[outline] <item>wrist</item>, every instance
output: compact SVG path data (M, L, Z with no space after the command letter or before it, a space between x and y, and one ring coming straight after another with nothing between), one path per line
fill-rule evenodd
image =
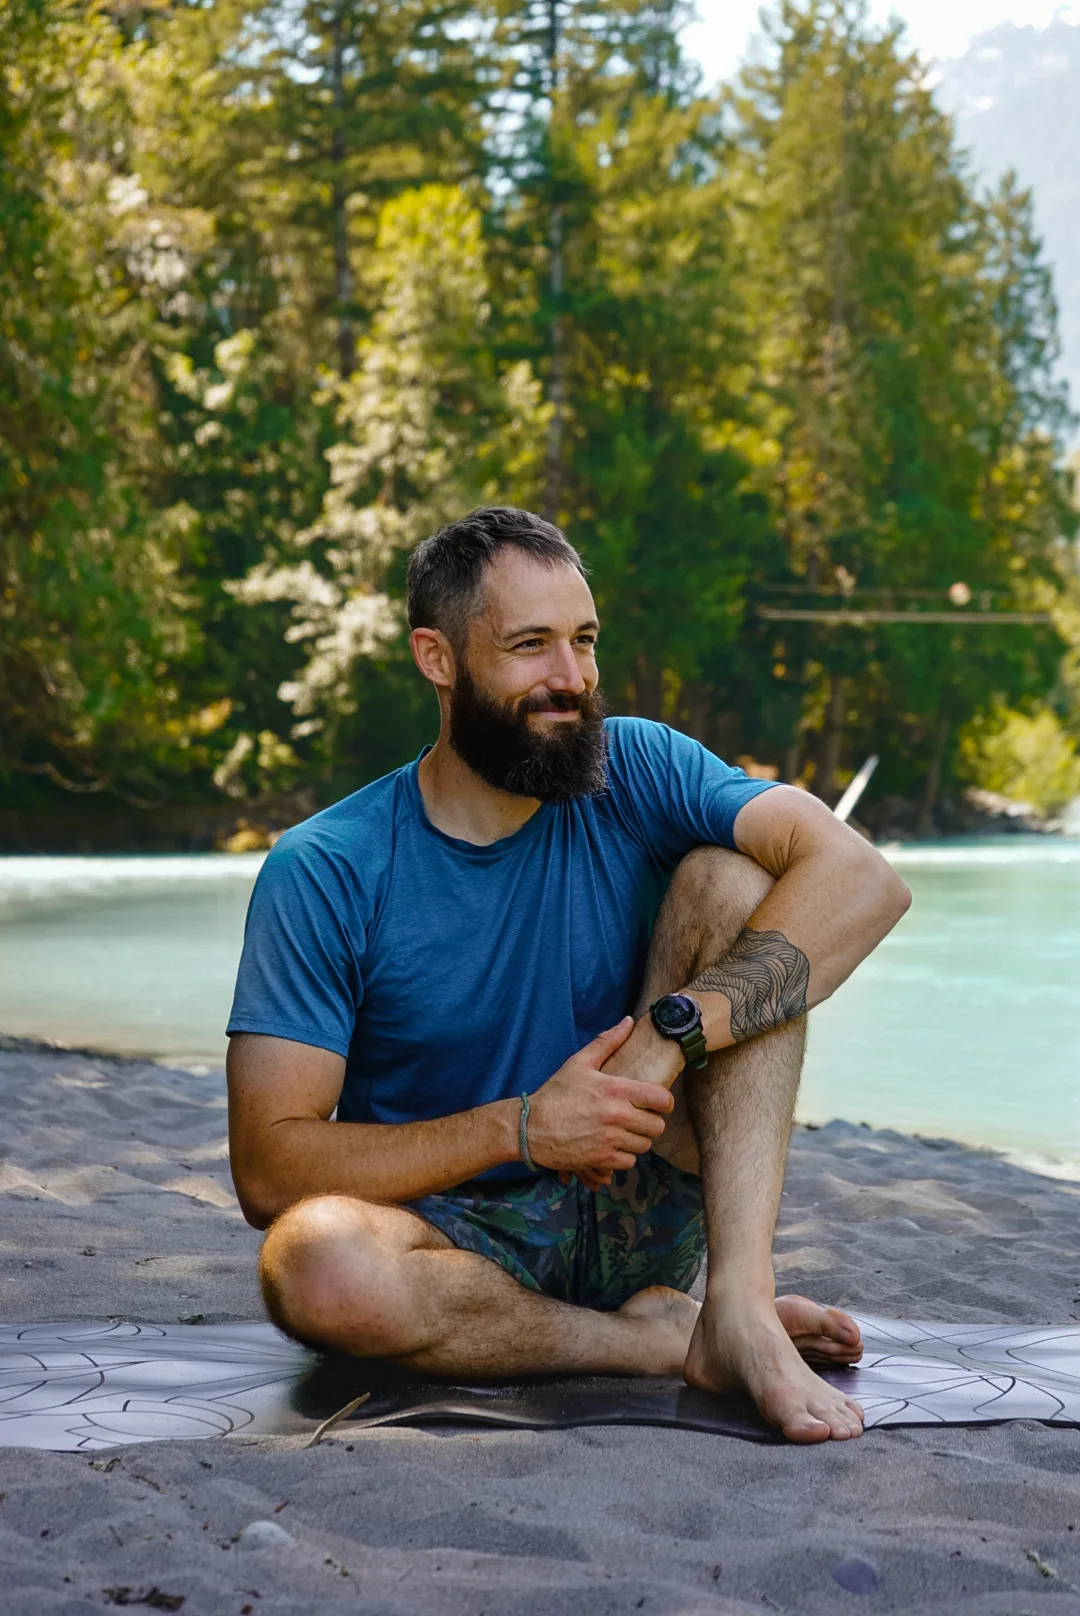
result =
M685 1055L678 1041L666 1038L658 1031L648 1011L638 1024L638 1028L643 1030L648 1056L648 1065L650 1072L656 1071L658 1077L649 1080L662 1081L670 1086L686 1066Z
M491 1103L489 1109L492 1114L494 1147L495 1153L491 1166L498 1166L508 1162L520 1161L519 1126L521 1104L519 1099L508 1099Z

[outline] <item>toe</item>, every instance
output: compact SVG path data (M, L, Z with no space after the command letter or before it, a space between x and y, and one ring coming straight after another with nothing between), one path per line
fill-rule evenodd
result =
M791 1413L781 1426L784 1436L790 1441L797 1443L819 1443L829 1440L834 1434L829 1423L816 1417L804 1408Z
M858 1325L852 1317L836 1307L829 1307L824 1310L823 1333L836 1341L852 1347L857 1346L861 1349L861 1333Z
M823 1355L834 1361L854 1361L863 1353L861 1335L856 1321L839 1308L823 1306L803 1296L789 1295L777 1299L777 1313L787 1333L802 1355Z

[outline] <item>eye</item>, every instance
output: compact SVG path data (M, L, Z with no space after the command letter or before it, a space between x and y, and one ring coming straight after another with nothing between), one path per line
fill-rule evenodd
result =
M516 643L513 648L515 650L525 650L541 646L543 642L538 638L532 638Z

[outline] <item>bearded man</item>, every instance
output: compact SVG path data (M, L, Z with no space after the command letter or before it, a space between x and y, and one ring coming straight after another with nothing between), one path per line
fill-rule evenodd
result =
M805 792L752 779L662 723L604 717L598 690L596 612L580 558L558 529L528 512L481 509L423 541L411 559L407 594L413 658L440 701L440 737L420 758L287 832L266 859L253 896L229 1033L230 1142L233 1177L247 1220L268 1232L260 1263L270 1316L295 1339L457 1380L551 1373L674 1374L713 1392L744 1391L793 1442L859 1436L862 1410L812 1371L807 1360L846 1365L861 1355L858 1327L846 1314L800 1297L775 1298L771 1247L804 1048L806 1011L832 993L906 911L909 892L874 849ZM688 1296L708 1246L704 1306Z

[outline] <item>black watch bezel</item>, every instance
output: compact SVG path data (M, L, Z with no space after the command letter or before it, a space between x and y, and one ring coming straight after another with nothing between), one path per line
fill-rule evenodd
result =
M680 1045L688 1065L697 1069L705 1068L707 1057L707 1048L700 1005L690 995L674 993L660 996L649 1008L650 1018L654 1027L661 1036ZM673 1003L687 1007L688 1017L674 1024L666 1025L660 1018L660 1007Z

